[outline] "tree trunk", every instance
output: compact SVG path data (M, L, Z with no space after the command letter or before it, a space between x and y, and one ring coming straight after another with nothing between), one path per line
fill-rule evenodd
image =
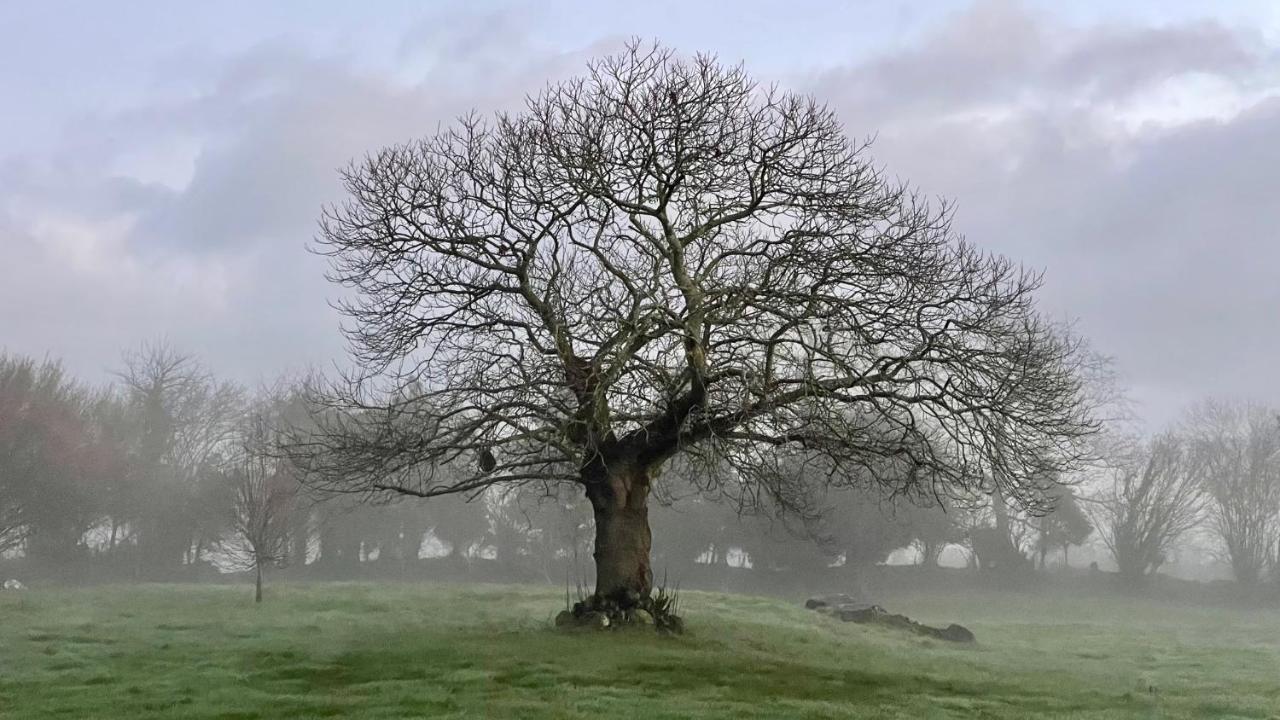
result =
M1009 545L1013 545L1012 537L1010 531L1008 514L1008 510L1002 490L998 486L994 487L991 495L993 512L995 517L996 528L1000 531L1001 536Z
M939 565L939 559L942 547L941 543L929 543L921 542L921 565L927 569L937 568Z
M648 596L652 587L652 574L650 561L651 533L648 520L647 498L650 484L647 470L634 462L612 462L609 467L590 467L583 471L586 494L592 505L595 523L596 598L612 600L625 607L633 605L640 598Z
M259 603L262 601L263 573L261 562L255 562L256 575L255 580L255 603Z

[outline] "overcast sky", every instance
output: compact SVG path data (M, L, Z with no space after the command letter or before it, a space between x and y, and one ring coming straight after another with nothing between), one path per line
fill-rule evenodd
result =
M343 357L323 261L305 252L322 204L340 199L335 169L369 150L432 132L466 110L515 109L525 93L580 71L588 58L617 49L630 35L657 40L682 52L708 51L745 66L760 79L811 93L838 110L851 136L876 136L871 154L891 173L957 204L956 225L971 241L1046 272L1041 305L1053 317L1070 320L1116 363L1144 420L1158 426L1204 394L1280 398L1280 2L829 2L612 3L82 2L0 0L0 350L60 359L88 381L105 381L124 349L160 336L200 356L217 373L249 383Z

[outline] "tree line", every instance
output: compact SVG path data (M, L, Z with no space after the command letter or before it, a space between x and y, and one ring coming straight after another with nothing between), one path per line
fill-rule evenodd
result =
M586 578L593 550L595 520L586 497L536 483L422 500L370 503L361 495L311 493L280 446L283 430L313 417L302 383L248 389L216 378L198 359L160 342L125 353L110 385L94 388L68 375L58 361L0 355L0 553L31 573L72 580L77 574L115 580L190 580L237 569L254 572L260 597L263 570L287 566L325 578L358 577L362 566L409 567L428 555L465 567L481 560L495 561L520 577L561 583L567 571ZM1184 543L1208 539L1243 585L1280 581L1280 425L1275 412L1255 404L1205 401L1172 428L1150 439L1110 437L1092 467L1067 479L1046 510L1030 512L989 493L964 502L922 503L894 496L870 484L837 488L807 501L810 509L745 507L716 489L724 480L709 480L705 466L677 462L655 488L653 564L676 579L696 577L702 567L733 565L786 578L844 566L854 587L865 590L866 573L895 551L910 547L921 565L935 566L944 547L961 548L972 568L1025 573L1074 547L1095 541L1108 551L1122 579L1136 585L1156 573Z

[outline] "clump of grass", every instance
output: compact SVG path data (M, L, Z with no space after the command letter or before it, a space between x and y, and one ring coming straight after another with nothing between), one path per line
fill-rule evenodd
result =
M650 611L656 616L679 616L679 585L678 580L674 585L669 587L668 577L664 570L663 580L654 591L651 597L651 604Z

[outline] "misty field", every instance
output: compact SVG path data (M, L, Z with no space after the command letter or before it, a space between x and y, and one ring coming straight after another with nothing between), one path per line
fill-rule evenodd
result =
M127 586L0 594L0 717L259 718L353 717L698 718L953 717L1280 718L1280 612L1210 610L1126 600L1087 601L1026 596L973 595L960 598L898 598L892 608L931 623L963 622L978 634L977 646L954 646L889 630L845 624L803 609L798 601L689 592L681 598L690 633L678 638L645 633L565 634L551 629L551 617L563 605L563 594L549 587L328 584L272 586L262 607L252 605L248 588L232 586Z

